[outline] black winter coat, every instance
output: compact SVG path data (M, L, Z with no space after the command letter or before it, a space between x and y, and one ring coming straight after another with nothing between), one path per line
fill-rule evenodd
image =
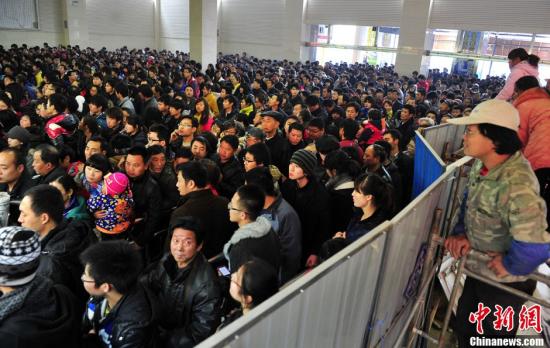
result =
M221 171L222 175L222 179L220 183L216 187L220 195L221 195L229 199L231 199L234 194L239 187L244 184L244 170L239 162L235 157L231 158L228 162L222 163L218 155L214 155L214 159L216 163L219 167Z
M178 217L191 216L199 220L203 233L203 245L202 252L208 259L222 252L223 247L232 235L233 231L237 229L236 225L230 222L229 217L229 212L227 208L229 201L226 197L215 196L210 189L205 189L189 193L181 198L181 204L172 214L171 223Z
M131 179L131 188L133 195L135 204L134 211L135 218L143 218L143 221L135 224L132 232L132 236L135 242L141 246L146 246L152 238L154 234L160 227L160 216L161 210L158 208L162 206L162 197L158 183L147 171L142 177L135 179Z
M281 172L284 176L288 177L288 169L290 161L289 152L290 143L285 139L278 131L274 137L265 141L265 143L269 149L271 158L271 164L275 165Z
M47 234L41 241L41 249L40 264L37 273L51 280L56 284L60 284L64 285L72 291L77 297L80 303L84 304L87 295L82 285L80 278L83 272L84 268L79 259L79 255L89 246L97 240L89 224L83 221L78 220L64 221Z
M110 337L111 348L149 348L156 347L155 343L157 339L157 323L160 316L158 300L151 291L140 284L136 284L130 292L124 295L111 311L106 315L105 320L112 321L112 329ZM91 320L85 314L82 326L84 334L93 329L96 333L100 331L99 320ZM89 300L95 304L94 318L100 318L101 302L106 300L99 298L93 298Z
M302 230L302 259L304 265L306 259L311 255L317 255L323 242L330 237L331 220L330 201L330 196L324 185L320 184L317 180L311 178L303 188L299 188L294 180L286 180L281 187L281 192L286 200L293 206L301 220Z
M46 348L69 347L67 348L77 347L78 331L78 324L82 313L81 308L76 309L74 297L68 289L61 285L55 285L46 278L37 275L29 285L30 289L20 309L0 321L0 345L4 348L33 348L37 347ZM0 306L5 306L0 296Z
M220 321L220 311L222 296L217 274L202 254L198 253L190 264L183 269L178 269L172 254L166 254L161 260L154 264L146 271L142 281L159 299L161 308L162 318L159 323L162 329L166 330L164 337L167 347L182 347L193 346L214 333Z

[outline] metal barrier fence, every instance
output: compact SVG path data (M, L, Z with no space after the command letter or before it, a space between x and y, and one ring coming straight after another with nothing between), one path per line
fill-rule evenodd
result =
M443 124L426 128L422 131L422 135L442 160L445 161L449 158L451 154L459 150L462 145L462 136L464 133L466 125L457 126L448 124Z
M416 301L419 297L419 288L421 283L433 269L433 258L428 251L430 231L441 232L442 224L437 223L435 230L432 224L433 211L439 211L446 221L451 213L453 190L457 187L456 182L461 167L468 159L464 159L448 167L447 171L392 220L381 225L254 309L247 315L231 324L202 343L199 347L386 347L393 346L401 332L408 329L407 317L411 314ZM427 296L424 290L420 295Z
M433 251L429 246L432 234L444 235L450 227L452 215L458 203L457 195L464 185L465 180L460 180L463 166L469 159L465 158L446 167L440 157L445 149L457 150L461 143L463 127L438 127L427 128L429 141L417 133L417 149L422 148L425 155L415 160L415 185L417 180L422 186L416 198L392 220L384 223L285 288L241 318L201 343L200 347L391 347L406 336L402 333L408 331L412 316L423 311L418 307L429 295L429 281L438 269ZM436 219L433 212L438 212Z
M388 221L381 225L316 268L252 310L249 314L234 322L213 336L201 343L199 347L360 347L364 341L367 327L374 305L374 296L378 282L386 238L391 226Z
M444 225L440 222L449 218L452 213L452 209L454 190L457 186L456 181L460 173L461 167L469 159L464 159L448 167L446 172L407 207L391 220L392 229L386 242L385 260L376 303L375 315L372 320L373 325L369 337L367 347L392 347L402 331L407 329L406 319L410 314L414 303L418 297L418 291L425 273L431 271L435 260L429 252L430 233L441 235ZM441 218L434 219L436 211Z

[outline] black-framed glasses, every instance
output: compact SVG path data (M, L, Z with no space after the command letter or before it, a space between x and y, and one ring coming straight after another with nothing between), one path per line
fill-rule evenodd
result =
M246 213L247 213L246 211L235 208L232 205L230 201L227 206L228 210L232 210L241 212Z

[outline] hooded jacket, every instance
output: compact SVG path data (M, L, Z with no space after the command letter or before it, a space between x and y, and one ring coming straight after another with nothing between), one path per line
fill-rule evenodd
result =
M520 118L520 127L518 131L519 137L523 144L523 153L530 163L534 171L543 168L550 168L550 143L547 138L550 133L550 97L543 88L532 88L523 92L513 103L518 110Z
M281 254L281 249L279 239L276 233L272 229L270 221L260 215L255 221L241 227L235 232L229 241L225 244L223 252L226 258L229 262L229 267L231 273L235 272L245 263L253 258L260 258L272 265L278 273L280 264Z
M513 96L516 81L522 77L527 76L533 76L538 78L539 73L538 68L529 64L527 60L524 60L512 67L511 72L507 79L504 87L494 99L508 100Z
M54 285L50 280L37 275L28 286L27 294L20 304L20 308L0 320L0 341L2 347L19 348L28 348L41 347L45 348L64 347L77 347L78 324L81 311L75 307L74 297L66 287L59 285ZM0 307L6 310L8 297L0 296Z
M220 309L222 297L217 275L202 253L198 253L190 264L182 269L178 269L172 254L167 254L159 261L148 269L142 279L143 284L153 291L159 299L163 314L160 323L161 327L167 331L166 342L169 347L180 347L186 344L197 344L215 332L220 320Z

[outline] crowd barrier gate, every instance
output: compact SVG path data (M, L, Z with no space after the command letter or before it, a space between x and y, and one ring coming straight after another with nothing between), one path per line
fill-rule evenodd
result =
M463 158L447 167L432 184L424 190L406 207L390 221L385 222L372 231L289 285L244 316L201 343L199 347L394 347L409 329L416 313L420 313L439 265L431 240L433 235L441 236L448 230L452 216L457 204L457 193L461 185L462 167L471 159ZM426 140L427 151L436 156Z

